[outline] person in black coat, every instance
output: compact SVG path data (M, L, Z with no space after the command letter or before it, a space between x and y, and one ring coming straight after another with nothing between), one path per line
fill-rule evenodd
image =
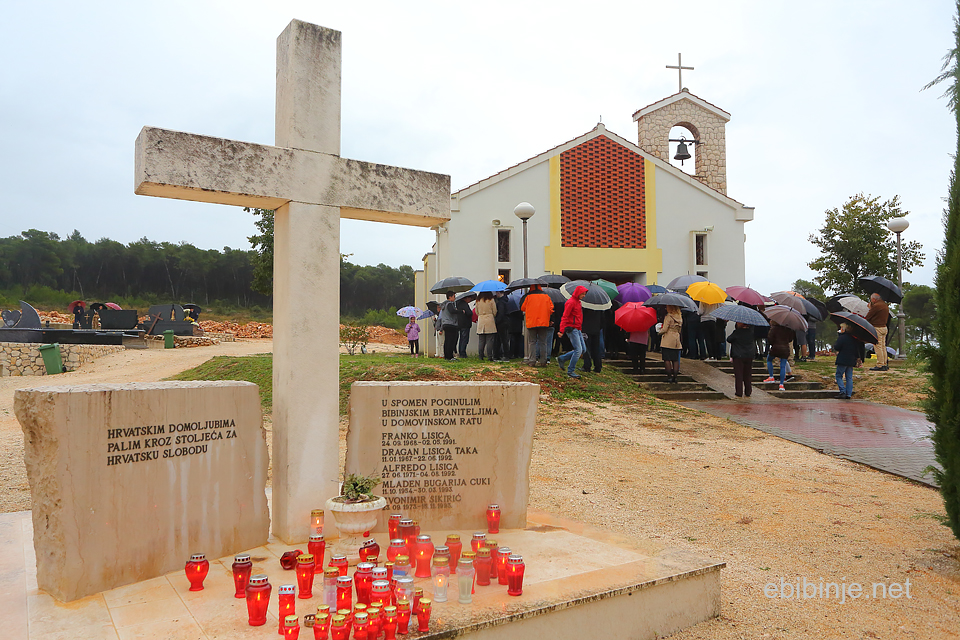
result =
M592 366L594 372L600 373L602 368L601 336L604 326L604 312L583 308L582 332L586 348L583 357L583 372L589 372Z
M838 338L832 349L837 353L836 362L836 380L839 391L836 399L849 399L853 394L853 368L859 366L861 361L859 358L860 344L849 332L853 329L849 323L843 323L840 327Z
M726 341L730 343L730 356L733 364L735 380L735 397L752 397L752 364L757 355L755 335L752 327L741 323L736 323L736 327Z
M456 306L459 332L458 350L460 358L467 358L466 350L468 345L473 322L472 317L473 311L465 298L456 302Z
M701 354L699 349L698 340L700 329L700 317L698 313L685 308L681 310L682 324L682 337L683 347L682 356L691 359L704 359L707 357L706 353Z
M507 361L509 358L509 332L510 324L507 312L507 308L506 295L502 292L496 292L495 297L496 309L495 322L497 331L494 346L495 357L497 361Z

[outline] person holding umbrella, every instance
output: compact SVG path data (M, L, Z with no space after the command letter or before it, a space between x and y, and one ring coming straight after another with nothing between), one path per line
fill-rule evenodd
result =
M660 347L668 382L676 383L679 370L680 353L682 345L680 337L683 324L683 320L679 306L667 305L664 320L658 331L661 336Z
M479 294L475 307L477 315L478 352L481 362L487 356L491 362L495 360L494 347L497 330L495 319L497 310L493 292L485 291Z
M444 337L443 347L444 351L444 358L449 361L453 361L457 359L455 354L459 332L458 324L459 322L459 316L455 300L456 294L452 290L446 292L446 301L442 304L439 316L440 332Z
M735 394L737 398L745 396L750 399L752 393L752 369L753 361L757 355L757 347L753 327L738 321L734 330L726 340L730 345L730 356L733 364L735 381Z
M795 338L795 331L779 324L772 320L770 322L771 327L768 336L769 349L767 359L767 365L769 377L763 382L776 382L773 373L773 358L779 358L779 390L785 390L784 384L788 367L788 359L790 355L790 344Z
M859 346L856 340L851 336L853 329L849 323L845 322L840 325L838 340L832 348L837 353L836 362L836 372L835 376L839 391L836 399L850 399L853 394L853 369L861 363L858 357Z
M888 356L886 348L887 324L890 318L889 307L879 294L871 293L869 301L869 310L865 317L876 330L878 341L875 350L877 358L877 366L870 368L871 371L886 371L889 369L888 364Z
M410 350L411 357L419 357L419 339L420 329L415 316L410 315L408 323L405 327L405 333L408 339Z
M467 358L466 350L468 345L473 322L473 311L470 306L466 296L455 302L457 316L457 325L459 332L459 339L458 348L459 358Z
M565 304L558 335L567 335L572 345L572 351L560 355L557 360L559 365L563 370L565 360L569 362L567 373L570 378L581 378L576 372L576 365L584 350L584 344L581 332L583 317L581 300L589 290L584 286L577 286Z
M535 367L541 367L546 365L550 352L548 337L551 331L551 318L554 308L553 300L542 290L540 285L532 285L523 300L521 307L525 317L527 331L530 338L530 352L526 354L525 363Z

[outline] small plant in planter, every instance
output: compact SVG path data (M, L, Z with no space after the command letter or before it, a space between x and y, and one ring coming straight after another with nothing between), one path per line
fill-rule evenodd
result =
M346 555L350 563L354 564L360 560L359 551L365 533L370 531L377 525L379 513L386 505L386 499L372 494L373 489L383 481L379 476L371 475L349 474L342 484L341 495L327 500L326 509L332 513L340 534L339 540L334 548L333 553Z

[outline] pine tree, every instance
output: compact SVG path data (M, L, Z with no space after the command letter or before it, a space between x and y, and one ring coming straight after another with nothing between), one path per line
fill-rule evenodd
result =
M950 81L944 95L957 120L958 149L950 179L947 208L944 213L945 240L942 251L938 256L937 273L935 281L938 315L933 328L937 344L928 351L931 376L931 391L927 406L928 417L934 424L933 440L936 459L942 469L934 471L935 478L940 485L949 524L956 538L960 539L960 185L957 180L960 169L960 1L954 23L955 46L945 57L942 73L927 88L944 81Z

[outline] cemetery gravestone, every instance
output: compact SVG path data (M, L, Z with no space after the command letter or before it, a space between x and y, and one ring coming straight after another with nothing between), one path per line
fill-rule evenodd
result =
M26 469L31 488L38 587L67 602L125 584L153 578L182 567L192 553L205 553L209 559L221 557L267 543L269 520L265 491L268 459L257 385L245 382L177 382L56 386L22 389L15 392L15 412L24 432Z
M384 482L373 492L387 499L378 530L385 530L385 518L396 512L418 520L422 530L486 530L485 508L491 503L501 506L501 528L525 528L529 490L528 473L540 386L530 383L384 382L358 382L351 385L349 424L345 472L381 476Z
M339 217L430 227L450 219L450 176L340 158L341 33L294 19L277 40L276 147L144 127L136 141L135 192L139 194L276 210L274 231L273 492L273 533L288 543L304 541L309 535L309 511L339 493L338 424L339 266L340 262Z

